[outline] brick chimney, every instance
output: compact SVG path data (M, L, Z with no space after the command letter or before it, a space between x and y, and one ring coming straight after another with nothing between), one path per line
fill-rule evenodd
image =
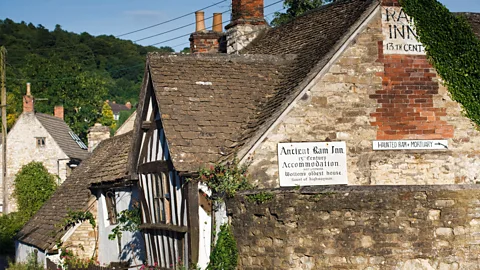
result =
M31 94L30 83L28 83L26 84L27 92L25 96L24 94L23 101L23 112L25 113L29 113L34 112L34 99L32 95Z
M63 105L58 105L54 107L54 116L59 118L63 120L64 118L64 109Z
M95 125L88 130L87 141L88 139L88 152L92 152L100 142L106 139L110 138L110 128L102 125L103 124L97 123Z
M232 0L231 22L224 28L227 30L227 53L236 53L245 47L258 36L260 32L268 27L268 25L264 18L264 0Z
M204 14L203 10L195 12L196 18L196 32L192 33L190 37L190 53L211 53L226 52L226 48L225 35L222 31L222 13L214 13L213 17L213 21L212 30L205 30Z

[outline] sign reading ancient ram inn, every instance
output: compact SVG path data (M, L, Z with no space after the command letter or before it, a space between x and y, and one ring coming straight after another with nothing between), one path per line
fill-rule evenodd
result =
M401 7L382 7L382 30L384 38L383 45L383 54L399 54L420 55L424 55L425 51L423 46L417 39L417 34L414 27L413 19L407 15Z
M346 150L346 146L345 142L304 142L300 143L278 143L278 152L279 172L280 186L301 186L320 185L343 184L348 184L347 177Z

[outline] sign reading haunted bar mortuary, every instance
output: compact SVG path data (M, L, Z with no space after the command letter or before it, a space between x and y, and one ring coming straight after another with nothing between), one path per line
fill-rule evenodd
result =
M417 39L417 35L413 23L413 19L406 14L401 7L388 7L384 6L382 9L382 29L384 38L383 45L383 54L399 54L420 55L424 55L425 51L423 46Z
M305 142L301 143L278 143L278 152L279 172L280 186L300 186L321 185L344 184L348 184L347 177L346 150L346 146L345 142Z
M386 141L373 141L373 150L444 150L448 149L448 140L390 140Z

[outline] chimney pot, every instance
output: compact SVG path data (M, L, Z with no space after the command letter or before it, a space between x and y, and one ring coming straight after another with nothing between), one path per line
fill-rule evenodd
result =
M63 120L64 118L64 109L63 105L59 105L54 107L54 116L59 118Z
M27 88L27 92L25 96L23 98L23 112L26 113L34 112L34 99L32 95L31 94L30 83L28 83L26 84Z
M197 11L195 12L196 20L196 32L203 31L205 31L204 11Z
M213 13L213 21L212 30L215 32L221 32L223 31L222 20L222 13Z

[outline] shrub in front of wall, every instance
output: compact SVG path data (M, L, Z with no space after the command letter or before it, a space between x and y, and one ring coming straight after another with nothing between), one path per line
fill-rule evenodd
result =
M452 14L448 9L436 0L399 0L405 12L414 19L416 31L418 35L418 40L424 45L430 62L444 81L453 100L461 104L464 110L464 114L468 117L478 126L480 126L480 41L473 32L471 27L464 17Z
M218 239L214 248L210 256L210 261L207 270L232 270L236 269L238 261L238 252L237 248L236 241L231 230L230 225L225 224L220 227L220 231L218 235Z

